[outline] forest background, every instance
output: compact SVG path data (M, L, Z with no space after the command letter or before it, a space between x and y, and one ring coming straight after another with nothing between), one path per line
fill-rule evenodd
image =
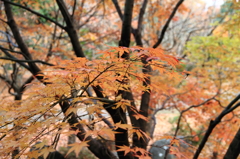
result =
M0 77L1 81L0 108L0 158L17 158L36 157L42 155L46 158L48 154L56 149L65 136L69 138L65 145L65 157L70 158L73 150L77 157L108 159L117 158L123 159L150 158L149 148L154 147L153 141L164 139L172 140L166 152L173 154L178 158L237 158L239 151L240 93L240 73L239 69L240 53L240 24L240 2L233 0L226 1L218 8L213 6L206 9L202 1L148 0L87 0L58 0L54 1L48 0L0 0L0 27ZM171 130L165 134L157 135L156 130L161 133L161 127L155 128L159 118L170 112L175 115L169 122L172 126ZM38 141L42 142L36 146L42 151L28 151ZM189 142L187 149L181 149L180 142ZM184 136L180 140L177 136Z

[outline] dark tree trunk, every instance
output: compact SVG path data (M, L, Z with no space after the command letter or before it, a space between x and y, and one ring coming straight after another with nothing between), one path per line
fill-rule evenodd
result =
M121 38L119 42L119 46L125 47L129 47L130 43L131 34L131 30L132 14L133 10L134 0L126 0L125 3L123 19L121 35ZM120 133L115 134L115 142L116 146L130 146L128 139L128 130L124 130L124 129L119 128L115 131L120 132ZM124 112L122 108L118 108L116 111L116 112L115 116L112 116L113 118L114 123L116 123L120 122L127 125L126 112ZM122 151L118 151L118 155L120 159L131 159L134 157L130 154L124 155L124 152ZM120 95L121 94L123 99L129 99L128 93L127 89L126 91L118 91L118 95ZM124 53L121 57L128 61L129 58L129 54L125 52ZM120 147L116 147L117 151L119 148Z
M240 129L238 129L238 130L228 149L224 157L224 159L235 159L239 156L240 152Z

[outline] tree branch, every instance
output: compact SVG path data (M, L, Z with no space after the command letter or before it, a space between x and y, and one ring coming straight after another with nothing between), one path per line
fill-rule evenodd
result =
M157 42L155 42L157 43L153 45L153 48L157 48L161 43L164 37L166 31L171 21L179 7L183 2L185 0L179 0L179 1L174 8L170 16L164 26L162 30L159 38Z
M55 66L53 64L39 60L22 60L16 59L5 57L0 57L0 59L12 61L17 62L21 62L34 63L40 63L51 66Z
M223 23L223 22L228 15L231 10L232 10L233 3L230 3L229 9L230 7L231 9L230 9L226 12L225 13L221 18L218 23L220 24ZM219 25L215 25L207 35L207 36L211 36L214 31L218 26Z
M26 88L26 85L30 83L35 79L34 76L30 76L22 85L20 88L19 92L23 93L25 88Z
M12 42L11 38L9 34L5 32L0 30L0 32L4 34L7 38L8 41L2 40L0 40L0 41L9 43L13 45L14 47L18 47L18 45Z
M136 30L135 28L133 35L134 33L134 37L137 45L139 46L143 46L142 39L142 30L143 16L144 16L148 1L149 0L144 0L144 1L140 10L138 20L138 25Z
M65 21L67 25L64 29L68 34L70 38L72 46L73 46L73 50L74 50L77 57L85 57L85 55L84 54L81 46L79 40L76 28L76 26L70 14L69 13L67 8L63 0L56 0L57 3L62 14Z
M118 0L112 0L112 2L113 2L119 16L121 20L123 20L123 16L122 12L118 3Z
M122 26L121 39L119 43L119 46L128 47L129 47L130 44L131 30L132 15L133 9L134 0L129 0L125 1L125 3L124 16ZM124 57L123 57L121 58L126 58ZM126 56L125 54L124 56Z
M8 2L10 1L6 1L4 0L5 11L7 18L7 23L11 29L11 30L16 41L18 45L26 60L32 60L32 57L28 49L28 48L23 40L21 36L17 25L13 17L13 15L10 4ZM39 74L40 73L40 69L38 67L35 63L28 62L29 68L30 66L31 71L35 76ZM43 80L43 78L42 76L38 76L36 77L40 80Z
M141 102L140 109L139 113L145 117L148 118L149 105L150 99L150 94L151 90L150 89L146 89L148 90L143 91L143 93L141 97ZM145 79L144 77L143 86L147 88L151 83L151 79L148 75L152 72L152 68L151 67L148 63L144 57L142 60L143 66L142 70L143 74L147 75L147 77ZM140 125L141 130L144 132L148 132L147 127L148 121L147 121L143 119L139 119ZM145 136L144 140L143 138L141 138L141 142L142 148L146 149L148 141L148 140Z
M18 51L16 51L2 47L1 45L0 48L1 50L5 50L10 52L23 55L23 53Z
M72 14L73 15L71 15L73 19L74 15L76 8L77 4L77 0L74 0L74 2Z
M240 152L240 129L238 129L238 130L229 147L225 155L224 154L224 159L235 159L239 156Z
M26 10L34 14L47 20L55 24L61 28L64 29L64 26L50 18L35 11L25 6L23 6L19 4L12 2L8 0L0 0L2 1L10 4L21 8Z
M122 25L121 37L119 42L119 46L125 47L129 47L130 43L131 33L132 27L131 29L132 16L134 1L135 0L126 0L125 2L124 11L124 15ZM116 131L119 133L115 134L115 142L116 146L128 146L130 145L128 139L128 130L123 130L125 129L118 128ZM117 109L109 109L110 112L112 112L112 114L116 112L117 113L112 116L114 123L118 123L120 122L126 124L127 124L127 121L126 114L121 107ZM129 97L130 97L128 91L131 91L129 90L121 90L119 91L118 91L117 95L121 95L123 99L130 100ZM122 159L132 159L133 157L132 155L128 153L127 155L122 151L118 151L118 156ZM129 54L130 53L124 52L122 56L119 58L122 58L126 60L129 60ZM132 93L130 92L131 97L132 97ZM115 148L118 150L119 148L120 147Z
M231 101L229 105L225 108L215 120L211 120L208 128L199 146L194 155L193 159L197 159L201 152L204 146L208 139L208 138L212 132L212 131L216 126L216 125L220 123L222 118L226 115L228 114L230 109L233 111L234 110L230 108L233 108L235 109L240 106L240 103L238 103L233 107L233 106L240 98L240 93L235 99Z
M13 33L15 39L26 60L31 60L27 62L33 75L38 75L36 74L40 73L40 69L34 64L36 63L32 63L32 58L30 53L20 34L17 26L14 20L10 5L6 2L4 2L6 15L7 15L8 23ZM89 136L89 137L86 138L86 140L91 140L87 143L89 143L89 149L98 157L102 159L111 159L116 158L110 151L110 150L100 142L99 141L94 139ZM80 130L80 131L77 135L78 138L83 141L85 138L84 137L85 131L83 127L78 121L74 113L68 121L71 126L75 123L76 127L73 127L73 130ZM62 13L65 17L68 26L73 27L71 20L72 19L67 19L69 18L69 14L66 9L65 5L64 5L62 0L57 0L58 3ZM75 33L76 36L76 31L72 28L67 28L69 34L72 35L72 33ZM63 112L67 112L68 106L64 105L61 106ZM80 50L80 54L78 54L79 52L75 49L77 56L84 57L84 55ZM45 84L49 84L42 81L43 77L44 76L37 76L39 80ZM75 32L72 32L71 33L71 29L73 29ZM79 43L78 38L77 39L76 43ZM78 36L73 37L75 38ZM73 39L74 38L70 39L73 40ZM77 45L80 46L80 44ZM76 49L76 47L73 48ZM67 104L67 102L64 103Z
M9 58L14 60L18 60L18 59L9 53L8 54L8 50L7 52L6 49L0 46L0 49L3 51L5 55L9 57ZM31 72L31 68L22 62L19 61L18 63L20 63L18 64L25 68ZM32 73L33 73L33 72L32 71Z

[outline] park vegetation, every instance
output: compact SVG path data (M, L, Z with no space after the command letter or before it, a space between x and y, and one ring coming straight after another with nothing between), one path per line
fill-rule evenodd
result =
M151 159L149 149L154 146L152 141L164 139L171 141L166 152L174 155L178 158L219 158L234 159L239 155L240 135L240 93L240 34L239 29L240 21L240 2L227 0L219 9L215 8L204 9L200 1L191 2L182 0L125 0L78 0L0 0L0 84L0 158L21 158L42 156L46 158L50 152L56 151L57 147L63 136L68 137L65 158L71 157L73 151L78 158L88 149L88 155L102 159ZM154 136L154 132L157 122L156 117L161 112L173 112L178 115L170 122L173 126L172 131L161 136ZM182 141L189 145L186 149L179 148ZM34 144L39 141L36 151L29 151ZM184 137L179 140L179 135Z

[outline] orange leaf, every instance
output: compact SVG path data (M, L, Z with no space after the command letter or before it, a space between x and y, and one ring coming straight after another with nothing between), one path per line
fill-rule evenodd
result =
M122 146L117 146L117 147L121 148L116 151L124 151L124 156L133 150L128 146L124 146L126 145Z
M73 151L74 151L77 157L79 155L79 153L83 147L85 147L90 146L86 143L89 141L83 141L80 143L76 143L70 144L67 146L71 146L71 147L66 155L66 156Z

